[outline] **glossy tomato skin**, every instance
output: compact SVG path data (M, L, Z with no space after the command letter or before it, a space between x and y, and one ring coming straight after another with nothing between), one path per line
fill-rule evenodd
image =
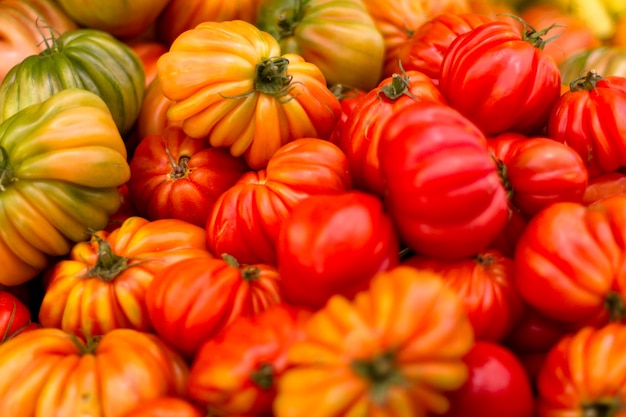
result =
M590 179L583 195L583 204L588 205L610 196L617 195L622 195L626 194L626 174L618 171L614 171L602 174L601 174Z
M591 176L614 171L620 167L626 165L626 146L623 139L626 135L626 121L622 116L626 110L626 78L619 76L605 76L589 71L583 76L570 84L570 91L566 91L555 104L551 112L547 127L547 133L550 138L567 144L578 152L587 165Z
M8 291L0 290L0 344L18 335L32 325L31 318L31 313L27 306L18 298Z
M339 294L351 299L357 292L367 289L370 280L376 273L387 270L397 265L399 257L399 240L390 217L385 213L382 201L376 196L358 191L349 191L341 194L312 196L296 205L281 227L277 245L278 268L281 278L281 284L286 302L313 309L321 308L333 295Z
M187 136L181 128L173 126L164 129L161 133L148 136L142 139L129 162L131 177L128 183L130 197L140 215L152 220L171 218L183 220L204 228L212 207L219 196L233 185L249 168L241 158L233 157L225 148L213 148L205 141Z
M442 259L452 259L470 256L487 247L494 238L500 234L506 223L508 215L507 195L487 146L486 138L473 123L449 106L439 103L414 102L393 115L387 122L387 128L379 146L380 167L385 189L385 203L403 241L417 253Z
M482 341L477 341L472 348L463 358L469 369L469 377L465 384L458 390L451 394L451 409L442 416L446 417L485 417L489 416L528 417L534 417L534 402L531 382L520 360L509 350L497 343Z
M514 133L504 133L488 140L489 147L499 165L500 174L510 193L511 203L526 215L531 217L547 205L557 202L568 201L580 203L587 187L588 179L588 171L585 163L577 152L571 147L546 137L529 137Z
M472 121L488 136L508 131L513 131L526 134L533 134L541 131L547 123L550 111L561 94L561 77L558 67L552 57L526 40L529 36L510 24L502 21L495 21L487 23L459 36L452 42L443 59L439 76L439 87L448 103Z
M182 398L170 396L164 396L139 404L123 417L206 417L206 414L196 405Z

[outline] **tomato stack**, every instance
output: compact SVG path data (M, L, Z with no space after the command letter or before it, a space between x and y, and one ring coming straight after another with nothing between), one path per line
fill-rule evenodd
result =
M626 7L612 0L586 1L584 11L562 1L534 2L483 0L251 0L234 2L187 0L113 2L65 0L0 0L0 415L23 417L63 416L142 417L151 416L328 417L403 416L485 417L626 416L626 363L621 349L626 337Z

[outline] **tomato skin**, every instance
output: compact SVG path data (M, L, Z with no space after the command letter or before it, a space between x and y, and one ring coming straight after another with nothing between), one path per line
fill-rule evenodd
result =
M506 22L494 21L482 25L464 34L458 36L450 45L443 59L439 76L439 87L448 103L477 125L488 136L494 135L507 131L513 131L525 134L534 134L541 131L547 123L550 111L560 96L561 88L561 77L558 67L553 59L543 51L524 39L518 29Z
M206 414L197 406L181 398L177 397L165 396L149 401L143 402L122 417L206 417Z
M601 200L601 199L615 195L622 195L626 194L626 174L616 171L610 172L598 175L590 179L583 195L583 204L588 205Z
M535 309L527 305L523 315L503 344L518 354L527 353L546 353L563 337L570 331L563 323L547 318Z
M486 139L477 127L457 111L446 105L438 103L414 102L389 117L387 128L379 146L380 169L385 187L385 203L403 241L417 253L441 259L452 259L470 256L487 247L494 238L500 234L506 223L508 215L507 196L487 147Z
M226 149L210 147L206 141L190 138L178 127L167 127L159 134L150 135L142 139L129 162L131 177L128 182L129 194L139 214L151 220L174 218L186 221L201 227L205 227L209 213L218 197L232 186L249 168L242 159L233 157Z
M590 173L590 177L603 173L614 171L626 164L626 147L623 140L626 134L626 120L619 115L626 113L626 78L619 76L611 76L597 77L602 75L589 71L583 77L579 78L570 85L570 91L565 92L555 104L551 112L547 127L547 133L550 138L566 144L576 150L587 165Z
M27 306L18 298L9 292L4 290L0 290L0 344L4 343L12 338L17 336L28 329L36 328L38 326L31 322L31 313Z
M324 140L312 138L301 138L283 146L271 158L266 169L246 173L228 190L218 198L209 216L206 227L208 248L215 254L227 253L235 257L239 262L248 264L261 263L276 265L276 244L282 223L298 202L313 195L324 194L337 194L352 188L352 181L346 156L336 145Z
M433 82L421 72L414 71L407 72L386 78L359 100L354 108L346 118L342 125L336 142L346 155L350 163L350 169L356 188L382 196L384 191L380 171L380 165L378 153L380 139L384 132L389 118L398 111L416 101L423 101L445 103L444 98Z
M202 344L217 335L239 317L254 315L282 301L278 271L273 266L260 264L250 265L240 265L233 258L193 257L170 265L157 274L147 288L145 299L146 309L155 330L159 336L177 349L188 358L193 358Z
M488 144L499 164L501 177L511 192L511 203L526 215L531 217L549 204L562 201L581 202L588 182L588 173L585 163L577 152L571 147L546 137L528 137L514 133L504 133L489 139Z
M477 341L472 348L464 357L464 361L467 365L469 370L469 378L461 388L450 395L451 403L451 409L442 415L445 417L482 417L491 416L534 417L534 402L531 382L522 363L512 352L499 344L485 341Z
M399 250L398 238L391 220L384 210L382 201L375 196L357 191L349 191L335 195L321 195L309 197L296 205L281 227L277 243L277 253L278 265L285 301L292 304L313 309L321 308L333 295L340 294L350 299L358 292L367 288L370 280L375 274L392 268L398 264Z

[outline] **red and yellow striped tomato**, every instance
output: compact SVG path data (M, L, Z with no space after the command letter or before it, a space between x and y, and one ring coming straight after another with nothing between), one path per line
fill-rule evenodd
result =
M297 138L307 137L328 139L341 115L341 108L338 100L327 87L325 78L317 66L294 54L282 54L278 42L269 34L244 21L205 22L180 35L157 63L157 72L164 95L175 102L169 107L167 115L171 121L181 122L184 132L195 138L207 138L212 146L229 148L233 156L244 156L251 168L260 169L265 167L269 159L279 147Z

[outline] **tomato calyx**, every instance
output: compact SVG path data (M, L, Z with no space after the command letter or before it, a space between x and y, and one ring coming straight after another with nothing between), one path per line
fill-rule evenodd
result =
M416 101L418 101L417 97L409 90L410 85L410 81L409 77L403 68L400 60L399 65L402 74L395 73L390 77L392 78L391 83L383 85L377 93L378 98L381 99L381 94L388 98L390 100L394 101L404 95L405 95Z
M102 335L94 336L86 335L85 340L80 339L76 334L72 333L70 335L71 342L72 341L78 349L78 350L81 355L86 355L94 353L99 343L102 338Z
M242 277L244 281L248 282L256 280L260 278L260 273L261 271L259 267L251 265L243 265L238 262L234 256L227 254L222 254L221 256L224 261L230 266L239 269Z
M282 57L273 57L271 58L266 58L256 65L255 72L256 74L253 89L240 95L230 96L219 94L224 98L237 99L246 97L257 92L270 95L276 97L280 102L285 103L296 97L294 96L284 99L296 88L292 82L293 76L288 74L289 59Z
M119 255L115 254L108 241L95 234L93 236L98 245L97 254L97 262L90 268L89 268L82 278L97 278L107 282L110 282L125 270L132 266L129 263L130 259Z
M168 147L166 145L164 149L170 163L172 170L168 175L168 179L175 180L188 177L188 165L191 157L185 156L180 156L177 162L173 157Z
M9 160L8 155L5 149L0 146L0 192L5 191L11 182L18 180L14 177L14 173L12 169L9 164Z
M581 410L582 412L581 417L615 417L618 413L623 411L626 408L618 398L611 398L604 400L598 400L594 402L590 403L586 403L581 405Z
M546 44L560 36L560 34L551 37L547 39L542 38L551 30L557 27L565 27L555 23L541 30L537 30L532 26L518 16L510 14L503 14L504 16L508 16L522 23L523 27L522 40L531 44L532 46L543 50Z
M622 297L620 294L614 291L610 291L607 295L604 302L605 307L609 312L609 320L612 322L621 322L626 316L626 306Z
M250 377L253 382L259 387L264 390L269 390L273 387L274 381L274 377L273 366L268 363L262 363L251 373Z
M513 197L514 191L511 183L509 179L507 166L502 160L497 158L492 154L492 158L495 162L497 171L499 175L501 182L505 189L506 195L509 202Z
M587 91L596 90L596 86L598 81L602 78L595 70L590 70L584 75L574 80L569 83L569 88L571 92L580 91Z
M50 26L42 22L41 18L37 16L36 22L36 26L39 33L42 37L42 41L47 46L40 52L39 56L45 56L54 54L60 52L60 47L58 43L58 38L60 35L60 33ZM43 29L49 30L49 35L44 34Z
M395 354L392 350L382 353L375 357L367 360L354 360L351 364L352 370L359 376L367 380L370 384L370 394L373 401L378 404L384 404L388 392L390 388L396 385L403 385L407 382L403 375L399 372L395 359Z
M278 30L278 41L288 37L294 36L296 27L304 17L309 0L299 0L295 2L294 7L290 8L286 8L281 11L278 17L278 24L277 22Z

